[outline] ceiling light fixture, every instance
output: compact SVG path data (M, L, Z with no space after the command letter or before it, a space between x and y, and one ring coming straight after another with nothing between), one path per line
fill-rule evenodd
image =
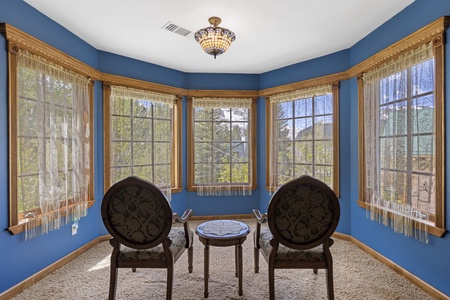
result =
M234 33L228 29L217 26L221 23L221 19L218 17L210 17L208 20L211 26L198 30L195 34L195 39L200 45L207 54L213 55L215 59L216 56L224 53L229 47L236 37Z

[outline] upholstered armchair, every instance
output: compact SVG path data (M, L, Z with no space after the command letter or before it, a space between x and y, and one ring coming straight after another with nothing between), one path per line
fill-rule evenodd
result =
M340 208L338 200L335 194L325 183L309 176L302 176L281 186L273 195L270 201L267 214L262 214L257 209L253 211L258 224L254 235L254 255L255 273L259 272L259 251L268 262L269 280L269 295L271 300L275 299L275 269L292 269L296 268L313 269L315 274L320 269L326 269L326 276L328 299L334 299L332 257L329 247L334 243L330 237L336 229L340 216ZM267 222L267 226L260 226Z
M192 274L193 250L193 231L189 229L188 220L192 214L192 210L186 210L182 216L173 213L165 195L153 184L135 177L129 177L111 186L104 197L101 208L102 219L106 228L111 235L110 243L113 248L111 260L109 299L114 299L116 291L118 268L131 268L134 273L137 268L167 268L167 284L166 299L172 299L172 293L174 264L186 249L188 249L188 271ZM173 222L182 223L183 227L172 227Z

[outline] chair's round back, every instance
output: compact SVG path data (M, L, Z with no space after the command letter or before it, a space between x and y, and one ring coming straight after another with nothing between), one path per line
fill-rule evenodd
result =
M288 182L283 185L275 192L270 201L268 211L268 222L269 228L272 234L279 242L288 247L301 250L312 248L321 244L332 235L338 224L340 216L340 206L336 194L324 182L309 176L305 175Z
M167 199L160 189L151 183L135 177L129 177L114 184L107 192L104 196L101 209L102 218L105 226L109 233L122 244L137 249L142 249L154 247L162 242L168 235L172 226L172 211Z

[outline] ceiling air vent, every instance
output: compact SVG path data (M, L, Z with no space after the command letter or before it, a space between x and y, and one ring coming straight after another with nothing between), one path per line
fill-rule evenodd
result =
M167 24L162 27L162 29L184 36L190 35L191 31L181 27L171 21L170 20Z

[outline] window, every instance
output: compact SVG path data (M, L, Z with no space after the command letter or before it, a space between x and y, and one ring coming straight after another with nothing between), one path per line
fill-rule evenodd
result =
M256 123L256 99L230 98L188 98L188 190L195 191L200 195L214 195L249 194L256 184L256 167L255 163L256 157L255 141Z
M10 57L11 70L10 113L10 231L16 233L24 231L26 240L59 228L70 221L77 220L87 214L88 202L93 197L92 174L92 105L93 87L89 79L50 61L43 57L35 55L25 50L11 48Z
M286 182L302 175L309 175L321 180L330 186L338 195L339 191L338 172L338 122L337 118L338 98L338 86L326 85L271 96L267 104L268 151L268 178L269 190L273 191Z
M438 164L442 155L443 128L437 122L443 119L442 100L435 88L443 85L438 71L441 67L437 66L432 41L409 51L386 63L363 74L360 87L362 91L364 142L362 147L364 171L364 186L361 194L369 209L371 218L391 226L395 231L428 242L428 233L430 227L442 227L442 195L443 191L442 180L442 164ZM432 229L438 235L440 231Z
M149 181L153 183L164 191L170 200L171 190L179 186L179 174L177 167L179 161L180 145L178 139L178 125L177 118L180 105L176 96L117 86L105 86L105 190L115 183L129 176L136 176Z

